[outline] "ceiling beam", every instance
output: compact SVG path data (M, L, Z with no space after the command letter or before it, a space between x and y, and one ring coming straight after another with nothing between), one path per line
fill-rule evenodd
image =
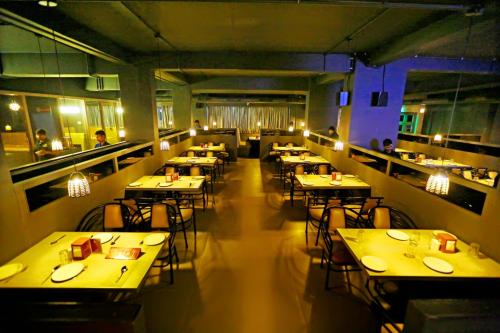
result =
M450 88L444 89L431 91L419 92L415 92L407 94L404 97L405 100L428 98L429 95L436 95L455 92L457 88ZM459 91L462 92L467 91L482 90L495 88L500 86L500 82L489 82L491 83L479 84L471 86L461 87Z
M47 8L39 6L35 1L23 2L2 2L0 8L0 21L11 24L15 26L60 43L83 52L114 63L126 63L129 56L127 52L110 40L83 26L52 8Z
M369 63L372 65L379 65L386 64L394 60L411 56L419 55L419 50L439 39L444 38L457 32L466 30L471 19L473 19L474 26L489 20L496 20L498 16L498 12L494 9L484 13L483 15L474 17L468 17L462 13L449 15L442 19L434 22L414 32L397 39L369 53Z
M332 83L344 80L347 74L343 73L324 73L326 74L322 74L315 79L315 84L320 85Z
M155 73L155 77L156 79L161 81L165 81L178 85L188 85L189 83L183 73L175 73L162 70L160 71L156 70Z

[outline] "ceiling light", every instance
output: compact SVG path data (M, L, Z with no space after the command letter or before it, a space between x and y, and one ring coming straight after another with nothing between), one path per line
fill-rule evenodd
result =
M41 6L48 7L56 7L58 5L57 2L57 1L44 0L40 0L39 2L38 0L38 4Z
M208 126L206 125L204 125L203 129L204 131L208 131Z
M215 127L217 125L216 121L213 121L213 126Z
M288 130L289 132L293 132L294 131L294 127L293 126L289 126Z
M53 139L51 143L51 147L52 151L62 151L63 149L63 145L61 141L57 139Z
M261 123L259 120L257 123L258 128L259 127L261 127Z
M169 121L168 124L169 125L173 125L173 121Z
M20 104L15 101L11 101L13 102L9 103L9 109L13 111L19 111L21 107Z
M118 135L120 139L124 139L126 134L125 130L124 129L120 129L118 132Z
M305 125L305 122L301 122L300 125L302 127L306 126Z
M437 133L437 135L436 133L433 139L434 142L442 142L442 135Z
M190 129L190 136L192 137L196 136L196 129Z
M335 151L343 151L344 147L344 145L342 141L335 141L334 148Z
M78 106L62 105L59 107L59 111L63 114L78 114L80 113L80 109Z
M426 108L425 104L422 104L419 110L420 113L425 113Z
M84 175L80 172L73 172L70 176L69 180L68 181L68 196L72 198L76 198L85 196L89 194L90 194L90 190L88 181Z
M308 130L304 130L303 135L305 137L309 137L310 133L310 131Z
M122 107L118 107L117 106L116 111L118 114L123 114L124 111Z
M5 124L5 131L12 131L12 129L11 125L7 124L6 126Z
M165 139L160 141L160 150L163 151L168 151L170 148L169 141Z
M427 181L426 187L426 191L433 193L442 195L446 195L448 194L449 186L449 179L447 174L445 173L439 172L435 174L430 176Z

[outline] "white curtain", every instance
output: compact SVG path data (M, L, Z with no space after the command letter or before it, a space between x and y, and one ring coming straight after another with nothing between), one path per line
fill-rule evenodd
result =
M242 133L257 133L259 128L258 123L259 121L261 124L261 128L283 129L287 129L291 119L289 106L253 106L239 105L235 106L223 105L206 105L207 118L210 125L215 121L218 128L239 128Z
M157 103L158 126L158 128L162 129L166 129L174 127L174 122L173 108L172 104L163 104ZM173 124L173 125L170 125L170 123Z

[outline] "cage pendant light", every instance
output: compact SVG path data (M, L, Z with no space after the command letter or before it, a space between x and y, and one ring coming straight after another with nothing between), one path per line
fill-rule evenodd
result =
M336 151L343 151L344 147L344 145L342 141L337 140L336 142L335 140L334 149Z
M170 149L170 145L168 140L165 139L160 141L160 150L163 151L168 151Z
M446 195L448 194L449 186L449 179L447 174L443 172L439 172L435 174L430 176L427 181L426 187L426 191L440 195Z
M75 171L70 176L68 182L68 196L72 198L76 198L83 197L90 194L90 189L88 181L86 177L81 172Z

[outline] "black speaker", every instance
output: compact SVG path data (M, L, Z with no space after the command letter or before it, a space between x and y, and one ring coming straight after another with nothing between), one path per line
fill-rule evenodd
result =
M349 92L347 91L341 91L336 94L336 104L339 106L345 106L349 105Z
M386 107L388 104L388 92L382 91L383 92L378 91L380 92L372 92L371 99L371 106L382 107Z

